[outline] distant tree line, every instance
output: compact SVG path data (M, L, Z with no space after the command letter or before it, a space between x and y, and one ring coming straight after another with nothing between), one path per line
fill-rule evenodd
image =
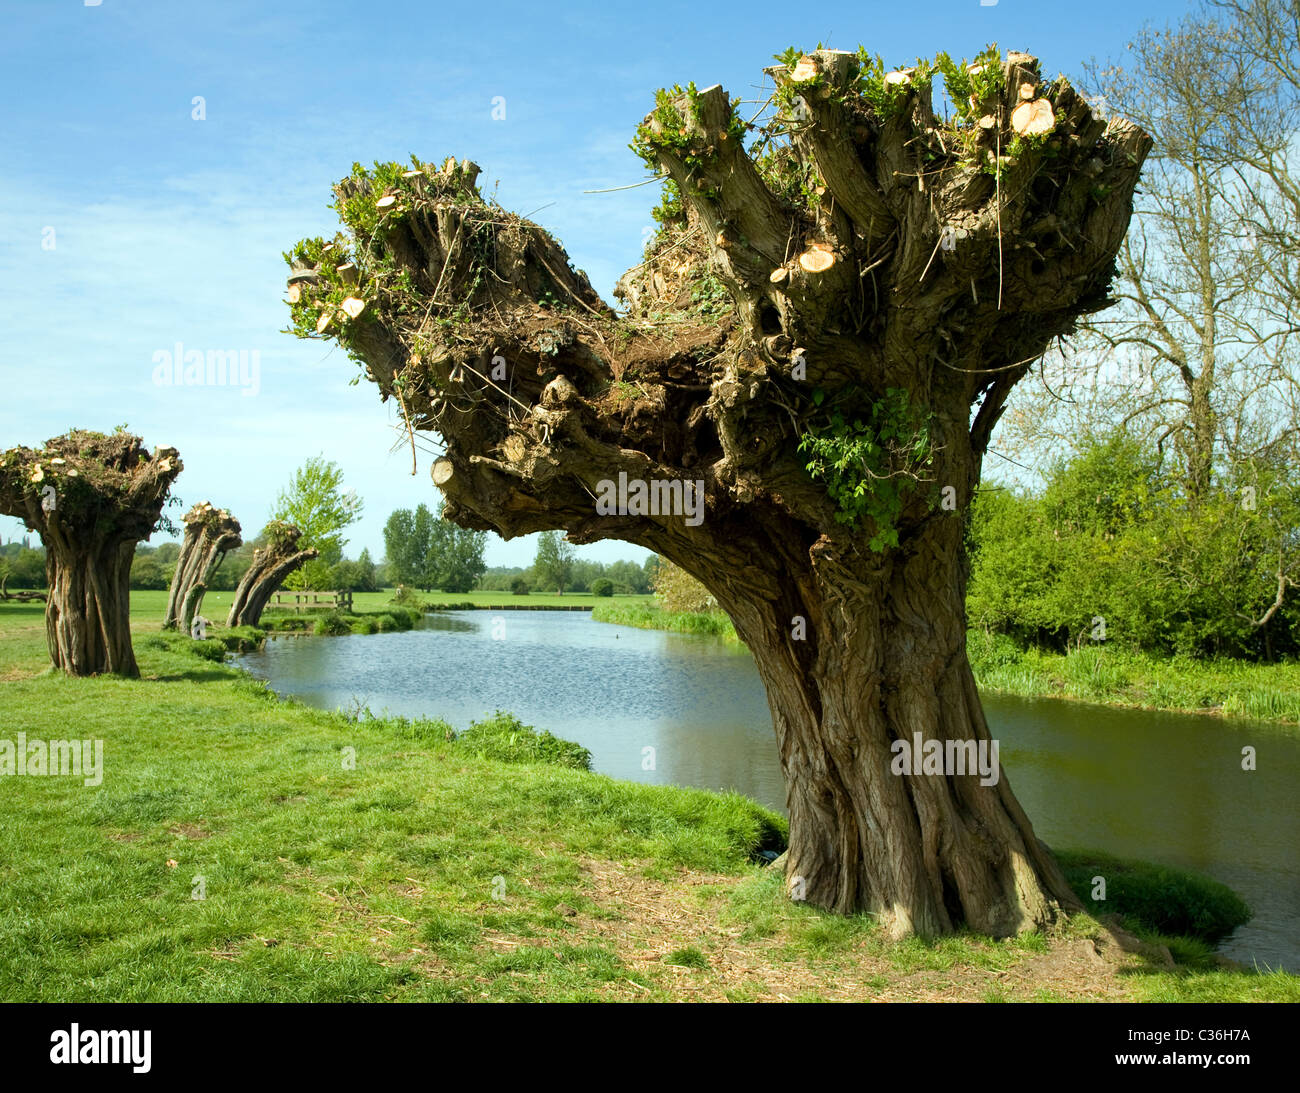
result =
M608 563L577 558L571 560L563 585L566 592L599 594L601 580L609 583L609 595L645 595L651 592L658 559L651 555L642 565L626 559ZM516 582L530 592L555 592L561 581L544 560L541 570L536 564L526 567L492 567L485 570L478 587L488 591L514 592Z
M376 591L383 586L381 568L375 563L368 549L364 549L356 560L341 557L334 563L318 569L312 587L329 590ZM142 543L137 548L131 571L131 588L139 590L166 590L170 585L180 546L173 542L164 542L155 547ZM251 565L253 551L265 545L265 536L260 534L223 560L207 586L213 591L232 591ZM29 585L19 585L11 581L13 587L36 587ZM43 586L44 577L42 569L41 582Z

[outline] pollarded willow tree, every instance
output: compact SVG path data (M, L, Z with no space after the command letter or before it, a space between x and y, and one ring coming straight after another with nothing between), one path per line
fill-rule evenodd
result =
M164 629L179 629L188 633L199 610L209 583L228 552L238 549L242 544L241 525L227 510L214 508L209 501L193 506L184 518L184 533L171 584L163 625Z
M787 784L791 831L786 880L792 895L840 912L874 911L896 936L970 928L998 936L1041 926L1076 901L1005 781L965 774L896 773L894 742L978 747L990 738L965 652L963 517L990 433L1012 388L1055 336L1070 331L1080 316L1105 306L1148 136L1123 120L1099 121L1063 78L1045 82L1033 56L991 50L969 66L940 61L893 73L861 52L789 53L773 70L772 114L760 125L744 121L722 88L661 90L632 147L669 180L650 256L619 282L627 314L612 312L546 231L480 197L473 163L359 166L334 189L345 232L300 243L287 256L294 331L337 338L402 414L405 430L438 433L446 451L432 466L451 521L507 536L563 528L574 543L621 538L666 556L709 588L753 653L767 690ZM935 116L930 88L937 67L957 110L951 121Z
M139 676L131 642L129 616L129 579L136 546L157 528L172 484L183 467L175 449L164 446L147 452L140 438L121 432L108 435L74 429L36 449L19 447L0 453L0 513L18 517L39 534L46 549L46 568L49 591L46 607L47 642L54 667L76 676L109 673L132 677Z
M319 556L319 551L314 548L299 548L303 532L297 526L283 521L271 520L263 531L265 545L255 549L251 563L235 590L226 625L232 627L244 625L257 626L270 597L282 586L287 576Z

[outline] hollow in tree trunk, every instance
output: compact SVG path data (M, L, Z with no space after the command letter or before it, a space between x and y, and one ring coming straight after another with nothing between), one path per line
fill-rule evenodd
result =
M133 677L139 675L131 644L129 612L129 580L136 544L147 538L157 525L171 485L183 466L174 449L162 447L149 454L139 438L122 433L108 435L74 430L36 450L20 447L0 453L0 512L23 519L40 536L45 548L49 590L46 607L47 640L53 667L77 676L110 673Z
M618 282L627 313L613 313L548 232L480 198L475 165L462 160L355 172L334 189L348 241L303 240L290 254L294 330L340 341L399 412L404 433L436 432L446 447L431 469L449 520L508 537L559 528L575 543L618 538L658 552L700 580L727 611L753 654L767 690L787 785L791 830L787 877L790 895L836 911L876 913L894 935L946 933L964 925L999 936L1040 927L1077 903L997 766L965 651L965 521L990 435L1011 391L1055 337L1071 332L1080 316L1104 308L1149 137L1123 119L1099 120L1063 78L1045 82L1030 54L986 55L955 120L935 117L924 71L887 75L855 54L822 49L771 69L774 111L747 149L748 125L722 88L661 91L633 146L669 181L647 258ZM356 317L339 313L331 302L344 290L367 301Z

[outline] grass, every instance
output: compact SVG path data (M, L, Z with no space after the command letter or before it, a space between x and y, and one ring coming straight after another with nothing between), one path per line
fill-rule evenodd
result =
M1185 657L1163 658L1106 647L1085 647L1064 655L1034 649L1022 650L1006 637L975 631L968 633L968 651L980 689L1029 697L1061 697L1120 706L1198 713L1300 724L1300 663L1261 664L1232 660L1197 660Z
M711 636L738 643L739 639L730 618L721 612L668 612L654 606L652 602L642 603L611 603L607 600L593 608L592 620L644 629L654 629Z
M1227 886L1188 871L1141 862L1125 861L1097 851L1062 851L1056 855L1069 883L1084 904L1094 914L1113 913L1128 921L1132 928L1149 930L1165 935L1181 935L1204 942L1216 943L1252 917L1249 906ZM1097 877L1105 883L1104 899L1093 899L1094 889L1100 894Z
M664 963L673 966L708 971L711 966L708 959L700 949L693 947L685 947L673 950L664 956Z
M578 753L499 712L456 738L442 722L345 716L277 699L266 687L198 651L215 647L156 630L159 614L138 604L136 647L143 679L72 679L46 672L41 606L0 605L0 737L92 737L104 740L104 781L89 788L70 776L0 780L0 998L21 1001L625 1000L991 997L1010 1001L1052 997L1300 1001L1295 977L1213 967L1207 945L1192 937L1165 940L1181 963L1171 970L1139 961L1112 983L1040 965L1072 940L1097 928L1090 916L1075 916L1058 935L996 941L972 935L891 944L870 916L836 917L784 899L780 876L753 863L759 851L784 845L785 820L739 795L618 781L580 769ZM1167 898L1190 900L1186 885Z
M285 703L232 669L196 658L179 636L138 651L146 679L74 679L48 675L4 683L5 734L96 736L104 739L105 775L98 788L70 778L21 778L4 783L6 822L0 832L0 995L9 1000L325 1000L519 997L514 971L529 969L537 991L553 1000L594 998L619 961L599 945L586 942L520 955L483 952L485 931L504 930L532 937L556 924L555 902L582 904L576 856L595 853L631 857L658 868L739 869L782 822L743 797L637 785L552 765L498 762L414 722L346 718ZM192 899L202 877L204 900Z
M943 986L984 979L989 985L971 990L969 1000L1021 1001L1064 1000L1054 987L1067 988L1067 982L1054 983L1054 971L1034 990L1009 996L999 975L1035 959L1046 959L1054 948L1101 935L1100 923L1088 913L1072 916L1051 939L1038 932L998 941L967 932L932 940L914 937L898 943L887 939L869 916L833 916L781 898L781 877L766 869L736 886L722 920L743 944L775 939L777 957L794 965L818 967L825 976L880 969L873 975L857 979L862 989L887 1000L927 998L947 996ZM1300 978L1282 971L1220 967L1209 946L1193 938L1165 935L1131 914L1125 920L1144 941L1167 946L1176 962L1172 970L1140 959L1117 976L1132 1001L1300 1001ZM1192 885L1216 883L1184 873ZM1087 861L1090 852L1074 852L1075 862ZM1091 994L1070 992L1069 998L1088 998ZM1145 863L1125 863L1140 870Z
M522 723L513 715L499 710L490 718L471 722L467 730L457 734L445 725L444 737L449 731L459 749L479 756L505 762L534 762L549 763L581 770L591 770L591 755L589 750L575 743L560 739L548 731L538 732ZM446 723L437 722L435 730Z

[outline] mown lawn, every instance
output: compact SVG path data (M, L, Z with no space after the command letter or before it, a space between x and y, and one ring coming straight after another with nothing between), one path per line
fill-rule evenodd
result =
M196 657L187 637L158 635L151 622L137 628L136 649L144 679L74 679L45 674L41 613L0 604L0 737L95 738L104 740L104 780L95 787L69 776L0 778L0 1000L591 1000L927 998L1014 999L1116 998L1300 1000L1295 977L1216 968L1202 948L1177 951L1188 963L1169 970L1135 957L1118 969L1075 957L1097 926L1081 915L1056 934L999 942L964 935L934 943L887 944L869 917L839 919L783 899L779 876L752 863L757 849L780 846L782 820L739 795L637 785L554 764L499 761L484 740L451 740L443 723L351 719L283 701L225 665Z

